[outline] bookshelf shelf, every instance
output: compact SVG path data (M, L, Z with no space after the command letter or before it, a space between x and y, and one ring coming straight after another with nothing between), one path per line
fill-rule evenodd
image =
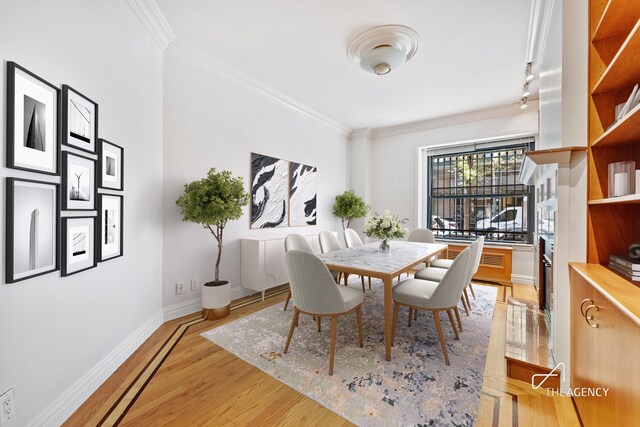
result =
M616 36L627 34L634 24L640 17L640 12L633 2L628 0L610 0L607 5L597 26L592 39L594 44L603 40Z
M595 205L618 204L640 204L640 194L634 194L632 195L600 199L595 199L588 201L589 205Z
M608 145L625 144L625 143L638 142L640 138L638 134L638 128L640 128L640 104L633 109L624 117L618 122L611 127L592 143L592 146L596 146L600 147Z
M640 61L638 61L638 55L640 55L640 19L636 23L628 36L611 62L593 88L592 95L599 95L608 92L620 90L631 87L640 82Z

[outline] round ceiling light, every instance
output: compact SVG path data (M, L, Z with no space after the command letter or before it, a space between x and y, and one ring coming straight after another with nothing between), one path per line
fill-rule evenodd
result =
M365 70L378 75L386 75L412 58L417 52L419 36L413 29L400 25L386 25L368 29L355 37L351 42L347 50L347 55L350 60Z

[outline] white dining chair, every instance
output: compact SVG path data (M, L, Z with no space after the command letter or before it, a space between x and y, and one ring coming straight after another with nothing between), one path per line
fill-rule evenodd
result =
M471 248L466 248L456 258L440 282L429 281L418 279L405 279L393 288L392 295L394 306L391 342L393 346L395 339L399 310L402 305L414 310L427 310L432 312L435 322L446 364L450 365L440 318L440 311L446 311L452 326L456 339L460 339L453 316L452 311L456 308L466 281L470 274Z
M356 289L337 285L325 264L315 255L300 250L290 250L285 254L287 272L289 277L292 295L295 301L293 317L284 350L286 355L295 329L298 325L299 313L307 314L316 318L319 331L322 317L329 317L331 321L330 354L329 375L333 375L336 336L337 332L337 323L338 317L347 315L355 311L357 322L360 348L364 346L362 327L362 304L364 300L364 295Z
M284 245L285 247L285 252L288 252L290 250L298 250L310 253L313 253L313 250L307 239L303 236L299 234L290 234L285 237ZM289 303L292 296L291 290L289 290L287 296L284 308L284 311L286 311Z
M334 233L330 231L321 231L318 236L320 248L322 253L337 251L344 249ZM335 271L331 271L334 277L339 284L342 275L345 279L345 286L348 286L347 275L340 272ZM362 280L363 291L364 293L364 280Z
M406 240L410 242L429 243L431 244L436 243L434 234L431 230L424 228L418 228L410 232ZM426 266L429 266L430 262L437 259L437 255L430 258L425 262Z
M357 232L350 228L344 229L344 238L347 248L352 248L360 246L364 244ZM371 290L371 277L368 277L368 286ZM364 293L364 276L360 276L363 288ZM348 276L349 275L345 275L347 281Z

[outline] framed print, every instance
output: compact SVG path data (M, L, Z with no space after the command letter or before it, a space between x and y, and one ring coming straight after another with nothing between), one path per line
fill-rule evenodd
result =
M97 260L95 250L95 231L96 217L64 217L62 220L62 243L61 248L62 260L61 273L63 277L93 268L97 266Z
M98 187L122 191L124 188L124 148L103 139L99 139L98 144Z
M95 153L96 149L96 141L98 133L98 105L88 98L67 85L63 85L62 90L62 143L87 152Z
M58 160L60 148L59 141L59 128L60 90L51 84L13 62L7 62L7 167L54 175L58 174Z
M289 170L288 161L255 153L251 153L251 218L250 229L265 228L286 227L288 223L288 176Z
M58 225L59 219L59 200L58 196L59 184L46 182L13 178L6 178L6 272L5 283L13 283L59 270L58 255L57 251L59 235Z
M123 255L123 196L119 195L103 194L99 194L98 205L98 253L98 259L100 262L115 258Z
M62 168L62 210L95 210L95 160L65 151L62 154L63 163Z
M317 217L317 211L316 207L317 199L317 168L312 166L305 165L294 162L289 162L289 226L299 226L316 225Z

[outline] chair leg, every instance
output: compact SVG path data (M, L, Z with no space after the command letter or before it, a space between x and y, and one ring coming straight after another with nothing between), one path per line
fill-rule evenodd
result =
M470 301L470 299L468 293L466 288L465 287L463 294L464 292L464 295L467 305L470 311L471 308Z
M340 273L336 276L335 280L337 284L339 284L341 280L342 274L342 272L338 272Z
M469 316L469 310L467 306L466 302L463 295L462 297L461 295L461 300L467 316Z
M393 306L394 311L393 312L392 332L391 335L391 345L393 348L395 341L395 337L399 312L400 304L398 303L394 303Z
M343 274L344 281L344 285L347 286L348 286L348 274L346 273Z
M371 290L371 277L368 277L368 282L369 290Z
M408 325L408 327L412 327L411 326L413 315L413 309L411 308L409 308Z
M359 343L361 348L365 347L364 346L363 333L362 311L362 305L361 305L356 308L357 325L358 327Z
M454 321L451 309L448 309L447 312L448 316L454 332L454 334L457 340L461 339L459 337L459 336L456 325Z
M294 306L294 312L291 325L284 351L285 355L287 353L293 334L294 330L297 326L299 313L298 309Z
M442 327L439 316L439 311L434 309L433 313L441 345L444 356L445 362L448 365L450 365L447 351L444 338Z
M320 332L321 332L321 318L320 316L316 316L317 326L317 331Z
M463 328L462 326L460 314L457 306L453 308L458 322L459 330L461 332L463 332Z
M291 291L288 291L288 292L284 308L284 311L286 311L292 295L291 296Z
M365 293L365 283L364 276L360 276L361 280L362 288L363 293Z
M476 300L476 297L475 292L473 288L472 283L469 283L469 288L472 294L474 300Z
M331 329L330 352L330 361L329 376L333 375L335 348L337 328L337 317L333 316L331 319Z

